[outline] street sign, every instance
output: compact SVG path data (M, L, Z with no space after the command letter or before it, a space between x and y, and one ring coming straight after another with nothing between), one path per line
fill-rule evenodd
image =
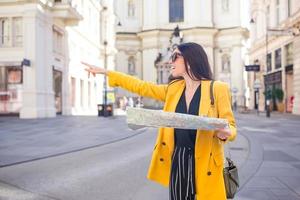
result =
M24 58L21 64L22 66L26 66L30 67L30 60Z
M246 71L260 71L260 65L246 65L245 67Z
M256 79L254 82L253 88L256 89L260 89L261 88L261 84L259 79Z

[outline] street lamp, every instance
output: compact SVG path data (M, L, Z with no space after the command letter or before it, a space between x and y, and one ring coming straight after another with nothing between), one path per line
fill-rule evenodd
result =
M107 22L108 14L108 10L107 6L104 6L101 11L103 19L104 24L103 29L104 27L103 33L103 37L104 55L104 67L106 71L107 69L107 56L108 36L107 38L108 32ZM103 116L105 117L109 116L108 110L112 112L112 108L111 104L109 107L107 104L107 76L104 76L104 80L103 87L104 91L103 104ZM120 21L118 21L117 25L120 26L122 25Z
M265 37L265 44L266 46L265 51L266 55L265 60L265 66L267 69L268 65L268 58L267 60L268 56L268 18L266 10L260 9L256 9L252 11L252 16L254 12L260 12L264 14L265 16L265 32L266 30ZM269 117L270 117L270 104L269 99L266 99L266 116ZM256 21L252 18L251 17L250 24L254 24L255 22ZM259 109L259 102L258 104L258 111ZM268 71L268 69L265 70ZM256 80L256 75L255 78Z
M102 15L104 24L103 28L104 28L103 32L104 40L103 38L104 52L104 67L106 71L107 69L107 44L108 46L107 37L107 8L105 5L102 10ZM104 92L103 103L104 101L103 110L103 116L106 117L108 116L107 107L107 76L104 76L104 80L103 85Z

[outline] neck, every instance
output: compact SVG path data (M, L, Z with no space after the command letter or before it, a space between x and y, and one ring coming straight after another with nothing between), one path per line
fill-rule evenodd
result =
M191 79L188 75L184 75L186 76L183 76L186 84L186 89L189 90L193 90L199 86L201 82L200 80L194 81L196 80Z

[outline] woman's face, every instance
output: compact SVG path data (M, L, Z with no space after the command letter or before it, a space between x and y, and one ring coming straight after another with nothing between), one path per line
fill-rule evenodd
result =
M183 77L186 72L185 68L184 59L182 55L178 49L175 49L172 54L171 58L169 62L171 65L171 73L173 77Z

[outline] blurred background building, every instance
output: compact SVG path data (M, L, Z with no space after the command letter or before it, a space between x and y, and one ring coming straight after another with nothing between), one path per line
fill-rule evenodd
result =
M284 112L290 112L296 114L300 114L300 36L299 32L300 24L300 1L296 0L251 0L251 24L250 33L251 47L249 54L250 63L255 64L260 66L260 72L248 72L248 82L250 89L250 109L258 109L263 112L268 98L270 101L270 106L272 110L278 110ZM255 82L258 83L259 88L255 88Z
M232 104L237 106L264 111L268 101L272 110L300 114L300 0L251 0L247 1L235 0L197 0L193 1L175 0L161 1L155 0L0 0L0 115L16 114L23 118L53 117L60 114L67 115L97 115L97 104L104 104L106 95L109 103L114 102L114 92L116 92L116 105L126 108L125 104L133 106L137 104L152 107L161 107L161 103L149 99L141 98L120 88L104 90L107 85L103 76L88 77L80 61L84 61L110 69L115 69L142 79L160 84L168 83L169 69L166 64L174 47L183 42L196 42L202 45L207 53L216 80L226 81L230 86L233 95ZM259 66L259 71L245 71L245 64Z
M79 115L89 115L97 113L97 104L102 102L103 76L88 78L80 61L87 61L103 67L106 56L108 69L113 67L114 56L115 52L114 45L114 24L113 1L85 0L49 0L45 1L39 0L35 1L25 0L1 0L0 5L0 114L19 114L21 118L53 117L59 114L68 115L72 114ZM108 41L106 51L104 52L103 40Z
M116 32L116 47L118 51L116 58L116 69L129 74L134 75L147 81L158 83L167 83L169 74L169 70L164 63L168 60L171 54L173 45L183 42L195 42L201 44L205 49L208 55L210 64L214 73L215 79L227 82L230 86L233 93L233 100L239 106L245 106L245 85L246 81L243 76L245 61L245 41L248 37L248 31L243 19L248 17L247 1L233 0L196 0L192 1L176 0L161 1L157 0L115 0L116 15L121 19L122 26L117 27ZM118 88L116 97L121 97L125 95L136 97L136 96ZM155 102L144 99L145 106L156 106Z

